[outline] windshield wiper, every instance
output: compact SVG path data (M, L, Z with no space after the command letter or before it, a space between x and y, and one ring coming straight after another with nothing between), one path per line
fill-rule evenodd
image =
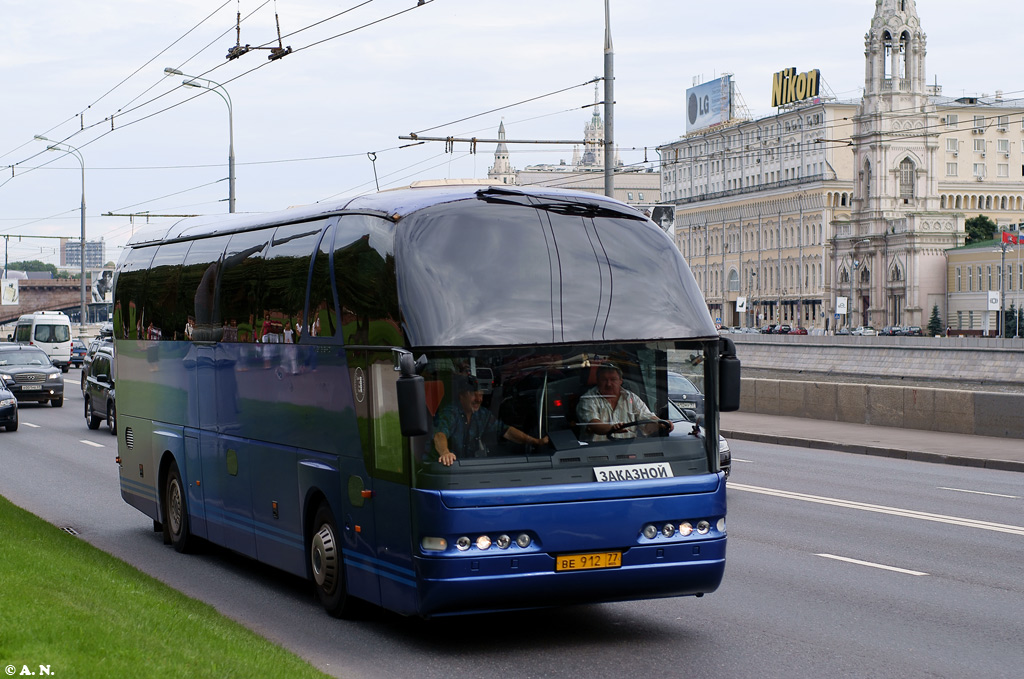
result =
M490 187L476 192L479 199L489 202L524 206L570 216L592 217L614 217L632 219L642 221L646 219L641 213L626 206L620 206L614 203L582 202L578 199L564 199L550 195L534 196L517 190L498 187Z

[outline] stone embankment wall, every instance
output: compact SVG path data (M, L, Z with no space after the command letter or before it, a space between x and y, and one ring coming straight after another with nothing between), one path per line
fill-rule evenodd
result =
M768 337L733 335L743 367L741 411L966 434L1024 438L1024 340L992 340L961 338L803 337Z

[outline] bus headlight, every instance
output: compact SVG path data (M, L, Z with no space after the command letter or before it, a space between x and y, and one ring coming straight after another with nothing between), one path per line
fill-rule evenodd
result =
M681 536L689 536L693 531L693 527L691 523L687 522L682 522L679 526L679 532Z
M456 542L456 546L459 551L466 551L471 547L471 542L469 538L465 536L460 536Z
M706 535L710 530L710 523L705 520L701 520L697 525L697 530L698 534L702 535Z
M652 524L648 524L643 527L642 532L643 536L648 539L653 539L658 535L658 530L656 526Z
M516 541L517 546L524 549L530 546L532 542L532 540L529 535L523 533L517 536Z
M666 523L661 530L662 535L666 537L672 537L675 533L675 528L674 524L670 523Z
M477 538L475 545L476 544L477 549L482 550L487 550L491 545L491 540L489 536L485 535L482 535Z
M495 543L498 548L503 550L509 548L511 544L511 537L505 534L501 534L496 540Z

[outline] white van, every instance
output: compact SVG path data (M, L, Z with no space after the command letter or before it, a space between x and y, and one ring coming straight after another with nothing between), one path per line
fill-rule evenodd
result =
M61 368L62 372L67 372L70 364L72 340L70 320L67 315L59 311L42 311L20 316L15 327L14 339L16 343L27 344L39 347L45 351L54 365Z

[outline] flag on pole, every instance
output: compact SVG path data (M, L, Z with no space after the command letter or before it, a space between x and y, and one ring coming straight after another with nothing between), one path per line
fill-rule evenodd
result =
M1019 244L1019 239L1018 235L1003 231L1002 234L1002 243L1007 244L1007 243L1014 244Z

